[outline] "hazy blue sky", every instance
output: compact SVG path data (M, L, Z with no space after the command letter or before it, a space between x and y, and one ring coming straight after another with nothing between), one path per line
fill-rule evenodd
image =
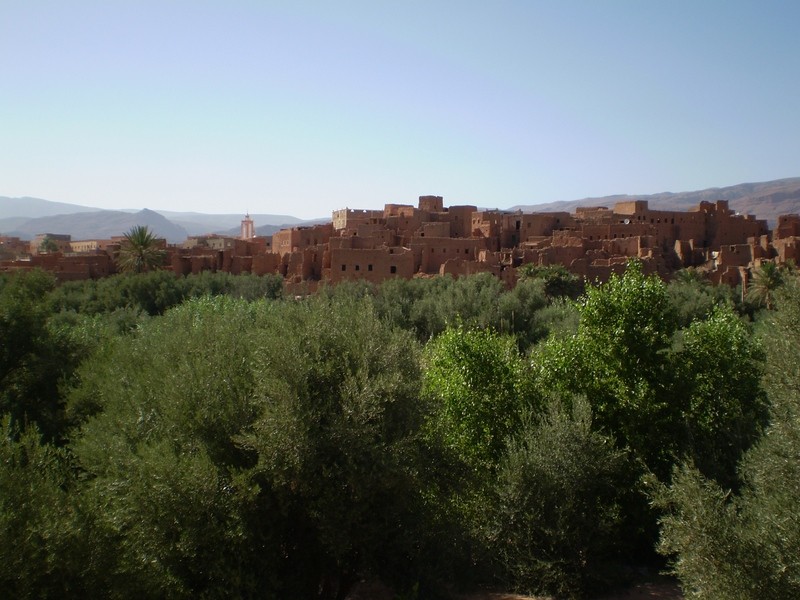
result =
M611 194L691 190L800 175L800 3L795 0L739 2L734 0L440 1L227 1L0 0L0 196L31 196L98 207L290 214L306 218L329 216L332 209L378 207L388 202L414 203L420 194L444 195L446 203L499 207Z

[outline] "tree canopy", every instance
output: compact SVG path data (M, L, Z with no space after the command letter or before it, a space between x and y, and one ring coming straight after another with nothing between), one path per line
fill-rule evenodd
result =
M151 232L147 226L136 225L126 232L120 249L117 263L119 268L122 272L135 273L141 273L150 271L162 265L166 253L160 246L158 238Z
M0 274L0 548L0 585L11 597L175 597L344 598L359 579L379 578L402 597L451 598L456 585L501 585L517 591L579 599L625 580L635 568L662 568L654 543L670 559L688 594L698 598L788 598L797 596L797 468L799 291L786 272L772 310L754 311L754 325L735 298L690 278L667 284L632 261L624 273L584 290L577 300L547 288L549 278L564 283L563 273L533 271L511 291L484 274L471 278L423 278L382 284L346 283L303 298L284 296L280 278L208 273L183 277L162 270L59 285L43 272Z

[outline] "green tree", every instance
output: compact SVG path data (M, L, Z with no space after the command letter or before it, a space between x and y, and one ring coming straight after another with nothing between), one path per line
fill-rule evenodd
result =
M532 360L538 386L544 395L554 390L568 397L573 394L584 395L590 401L597 424L615 437L622 446L629 446L638 458L661 476L667 477L675 458L681 451L682 404L673 394L674 373L670 353L676 320L665 284L655 276L645 276L639 262L631 262L623 276L613 275L605 285L589 288L578 306L580 317L577 333L570 337L550 339L533 353Z
M582 597L591 592L597 593L619 577L621 528L623 517L622 500L630 485L628 460L624 452L617 449L613 440L593 430L590 405L582 398L576 398L569 410L559 401L553 401L544 415L528 419L518 437L511 441L507 453L501 462L496 485L489 510L488 543L512 586L520 591L553 594L560 598Z
M794 281L777 293L776 308L765 331L765 347L768 354L766 380L770 404L770 424L764 436L745 456L739 468L743 483L739 492L735 494L706 478L692 465L685 465L677 471L670 487L663 489L658 496L660 504L667 512L662 521L661 553L670 556L688 599L711 600L774 598L781 600L800 596L800 564L797 551L800 545L800 452L800 367L796 358L800 349L800 293Z
M567 270L563 265L536 265L532 263L522 265L517 269L521 281L532 280L540 280L544 282L546 295L550 298L566 297L575 300L585 291L585 283L581 278Z
M4 417L0 423L0 585L6 598L81 597L85 590L81 590L82 551L77 539L80 532L72 526L73 510L69 494L74 485L67 456L64 451L42 442L34 426L20 432L12 425L9 417Z
M493 471L503 453L507 439L519 427L522 411L530 400L526 395L523 363L513 338L495 333L489 330L473 328L460 324L450 328L426 345L425 355L424 393L431 399L433 415L431 425L436 435L441 435L446 444L471 468L479 472Z
M677 326L677 309L666 285L657 276L645 276L638 263L631 263L622 277L613 276L606 284L589 289L579 305L580 319L576 335L549 340L532 355L539 388L586 395L592 405L597 423L614 437L663 480L668 480L673 466L687 456L695 456L703 472L733 485L736 481L735 464L758 436L764 422L765 402L760 383L764 355L747 327L727 304L709 304L710 312L680 331Z
M748 298L769 310L774 309L774 303L776 290L782 286L784 282L784 275L782 270L776 263L770 262L763 262L759 268L754 271L747 294Z
M53 329L49 323L53 313L47 298L56 285L52 275L36 270L28 273L14 273L0 280L0 399L0 415L10 414L13 427L20 430L33 423L48 440L57 439L63 432L62 400L59 388L60 381L71 373L80 357L80 351L72 345L72 341L66 331Z
M706 319L718 305L735 305L735 299L734 290L728 286L724 285L715 286L697 270L691 268L678 271L666 287L677 318L677 323L682 328L688 327L692 321Z
M736 466L743 454L759 437L767 420L767 402L761 383L764 366L764 354L760 343L753 336L747 325L727 306L718 306L706 320L693 322L683 333L681 350L676 353L677 379L676 393L684 395L689 399L685 412L687 454L705 476L713 478L726 487L737 487Z
M548 299L545 289L545 283L538 279L526 279L518 282L513 289L501 295L498 301L499 323L499 331L516 336L520 350L525 351L536 342L547 335L548 329L541 317L541 311L548 306Z
M161 248L159 241L147 226L136 225L124 234L124 238L119 253L118 266L121 271L129 273L141 273L150 271L160 266L163 262L165 254Z
M426 569L419 556L427 538L419 478L421 449L417 441L422 420L418 348L410 335L388 327L375 317L367 300L319 297L300 302L246 302L226 297L193 299L146 323L132 336L114 339L111 348L92 357L80 371L80 385L71 396L70 408L86 420L72 448L86 476L87 530L94 532L91 578L125 595L187 597L228 595L291 598L340 598L363 573L406 585Z
M45 237L40 244L38 249L39 253L51 253L59 251L59 247L55 240L49 237Z

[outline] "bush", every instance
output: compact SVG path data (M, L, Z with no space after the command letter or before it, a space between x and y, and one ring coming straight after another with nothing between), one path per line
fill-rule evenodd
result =
M119 594L218 597L222 595L293 598L336 597L364 573L409 586L427 570L418 557L427 537L421 491L419 434L421 419L418 349L411 335L389 328L374 316L366 299L317 297L301 302L272 303L208 297L187 302L144 324L135 335L116 339L106 353L95 355L84 367L71 403L87 419L72 447L88 481L83 496L89 508L92 543L102 557L86 576Z
M678 470L670 487L661 490L657 497L660 504L667 512L663 518L660 552L672 558L674 571L678 575L688 598L699 600L787 599L800 597L800 513L797 509L800 504L800 368L797 361L800 345L800 290L793 284L778 294L777 310L766 329L768 354L766 382L770 403L770 424L764 436L745 456L739 469L743 484L739 493L734 494L702 476L691 464Z
M622 520L620 501L626 486L627 459L625 453L616 449L613 440L592 430L591 409L585 400L577 398L571 411L559 402L554 402L538 424L530 421L511 444L499 470L487 542L494 550L503 570L515 588L528 592L554 594L560 597L576 598L604 588L615 576L615 561L618 557L620 528Z

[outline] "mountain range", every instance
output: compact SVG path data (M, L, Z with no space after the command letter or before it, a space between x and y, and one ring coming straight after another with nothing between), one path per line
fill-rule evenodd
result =
M182 242L189 236L207 234L238 236L243 215L161 211L147 209L107 210L28 197L16 198L0 197L0 234L29 239L40 233L54 233L69 234L74 239L108 238L121 235L136 225L145 225L158 236L172 243ZM652 209L688 211L703 201L727 200L731 208L742 214L751 214L768 221L773 228L780 214L800 214L800 177L695 191L674 193L669 192L647 195L616 195L530 205L515 205L506 210L529 212L573 212L578 206L607 206L611 209L616 202L646 199ZM257 235L270 235L283 228L325 222L330 219L306 221L287 215L253 214Z
M178 243L193 235L214 234L239 236L242 214L208 214L188 212L158 211L148 209L106 210L28 197L16 198L0 197L0 234L29 239L40 233L69 234L74 239L108 238L121 235L136 225L145 225L158 236L164 238L171 243ZM270 235L283 228L320 221L306 221L287 215L255 214L251 216L256 224L256 235Z
M667 192L648 195L616 195L601 197L592 197L569 201L562 201L533 205L518 205L508 209L513 211L520 210L524 212L534 211L541 212L573 212L578 206L606 206L612 209L615 203L636 200L647 200L651 209L662 210L688 211L703 201L727 200L731 209L741 214L749 214L768 221L770 227L774 227L780 215L800 213L800 177L753 183L745 183L727 187L675 193Z

